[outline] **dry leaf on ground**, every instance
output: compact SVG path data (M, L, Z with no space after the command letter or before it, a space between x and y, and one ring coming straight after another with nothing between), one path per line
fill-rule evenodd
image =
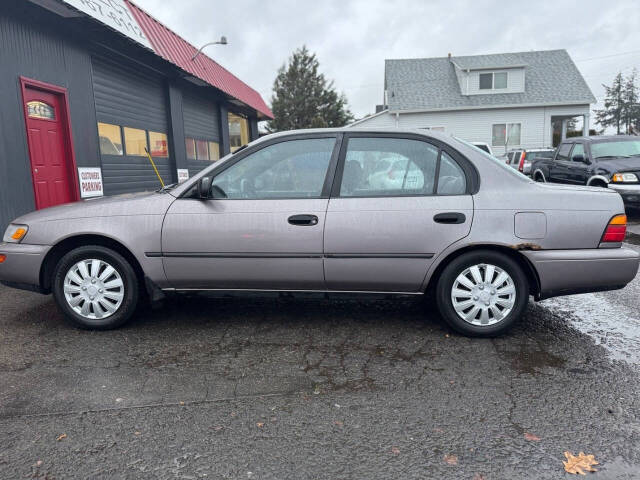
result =
M452 465L457 465L458 463L458 457L455 455L445 455L444 458L444 460L447 464Z
M259 422L255 425L257 425L257 427L261 428L265 425L264 424L263 422Z
M400 452L399 448L395 447L393 447L392 446L391 451L394 455L396 455L400 454Z
M56 441L60 441L66 438L67 436L68 435L64 433L60 435L56 438Z
M525 432L524 435L525 440L532 441L540 441L541 439L541 438L534 434Z
M563 461L565 471L574 474L586 475L585 471L595 472L598 471L591 466L600 464L595 460L594 455L586 455L582 451L576 456L565 450L564 454L568 461Z

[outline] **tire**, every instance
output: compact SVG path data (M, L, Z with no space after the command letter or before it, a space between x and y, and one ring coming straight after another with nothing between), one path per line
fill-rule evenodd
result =
M446 322L451 328L464 335L476 337L492 337L505 333L521 317L528 303L529 289L527 277L518 263L508 256L491 250L479 250L463 254L451 261L442 272L436 287L436 298L439 311ZM478 282L474 275L474 266L481 281ZM455 297L456 304L454 307L454 289L460 296ZM492 282L487 282L488 276L492 277ZM479 308L474 315L473 310ZM462 278L463 274L467 281ZM506 279L502 274L506 274ZM465 321L464 316L468 317Z
M534 175L534 178L533 178L535 182L543 183L547 183L546 182L544 178L543 175L536 172Z
M106 330L116 328L127 322L135 312L140 296L140 288L138 279L132 266L122 255L106 247L95 245L79 247L69 252L60 259L55 268L52 283L53 294L56 302L68 321L76 327L98 330Z

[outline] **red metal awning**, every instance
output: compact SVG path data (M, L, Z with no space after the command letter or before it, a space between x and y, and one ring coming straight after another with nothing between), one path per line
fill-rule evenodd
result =
M259 112L264 117L273 118L273 114L262 98L260 94L212 59L202 53L192 62L191 58L198 52L196 48L136 5L130 0L126 0L132 12L152 46L156 54L187 72L231 96Z

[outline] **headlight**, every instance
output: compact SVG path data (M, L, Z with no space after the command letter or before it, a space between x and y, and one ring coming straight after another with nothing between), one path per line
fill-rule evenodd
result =
M617 183L625 183L638 182L638 177L633 173L615 173L612 178L612 182Z
M3 238L3 242L12 243L20 243L26 235L28 231L28 225L10 224L7 229Z

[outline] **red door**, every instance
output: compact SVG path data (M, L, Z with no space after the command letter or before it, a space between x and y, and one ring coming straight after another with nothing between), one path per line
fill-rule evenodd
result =
M37 209L44 208L76 200L73 164L70 148L65 97L61 93L47 91L24 84L23 95L29 153Z

